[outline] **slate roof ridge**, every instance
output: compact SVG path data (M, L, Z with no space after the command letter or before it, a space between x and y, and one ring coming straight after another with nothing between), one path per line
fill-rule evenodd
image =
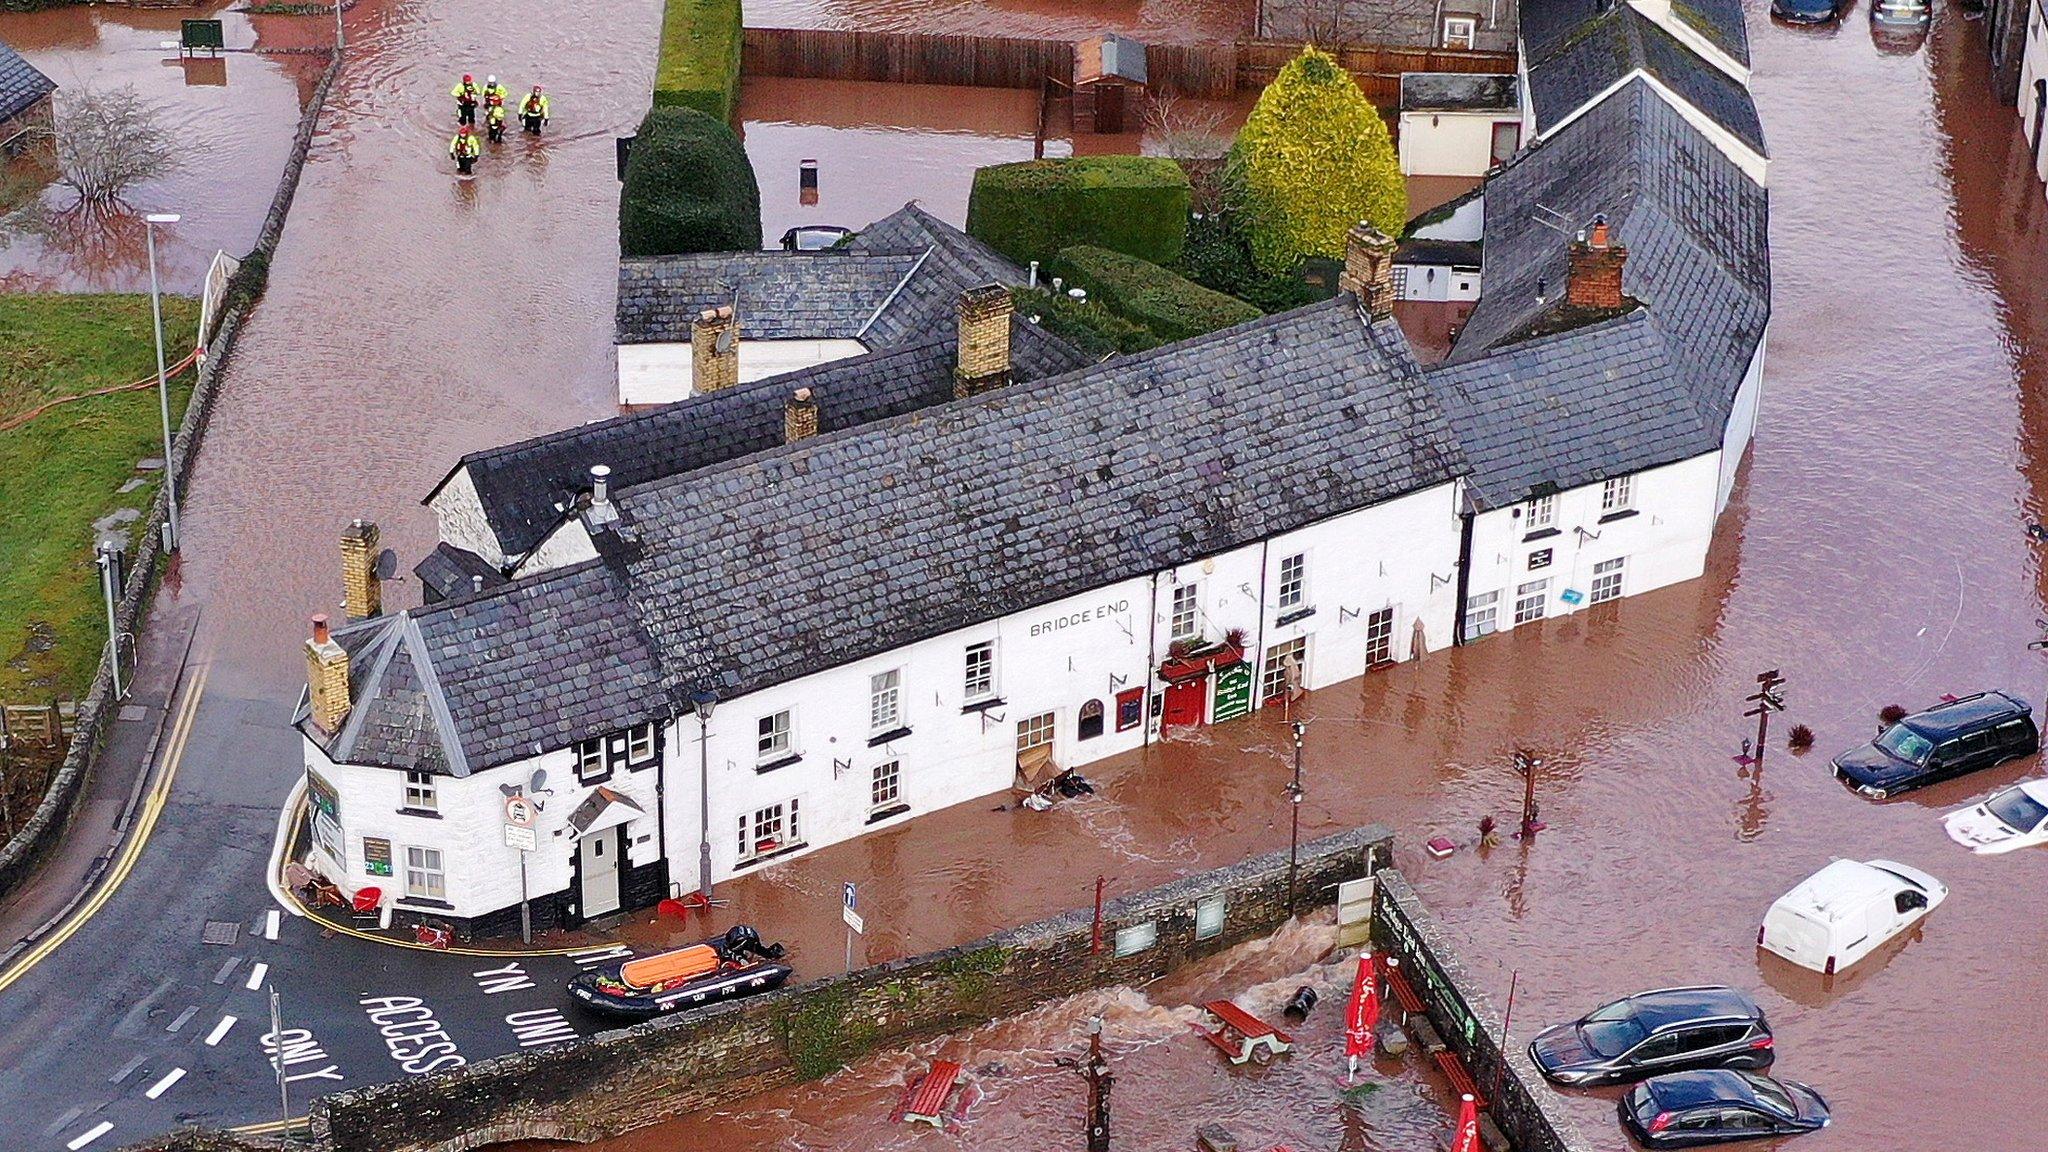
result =
M1539 133L1552 135L1564 121L1583 114L1612 85L1637 74L1655 79L1661 88L1725 130L1761 158L1769 157L1761 123L1747 87L1625 0L1616 0L1612 7L1578 24L1549 51L1528 61L1529 98Z
M340 730L333 734L331 742L337 748L351 748L358 738L368 710L352 705L369 701L371 687L380 688L394 654L400 646L399 640L402 629L392 626L399 618L395 616L370 618L386 625L370 644L365 656L374 656L374 661L363 675L361 699L356 699L357 689L351 684L352 706ZM355 667L360 657L350 654L351 670Z
M462 738L443 690L433 656L421 635L417 619L408 611L402 613L402 637L421 682L421 689L436 727L440 745L446 757L450 774L458 778L466 778L470 773L469 761ZM474 603L480 596L448 603L457 608ZM507 584L506 588L514 588L517 584Z
M924 250L877 307L873 310L854 335L854 339L863 340L875 323L891 306L902 292L904 287L922 269L934 250L936 246Z

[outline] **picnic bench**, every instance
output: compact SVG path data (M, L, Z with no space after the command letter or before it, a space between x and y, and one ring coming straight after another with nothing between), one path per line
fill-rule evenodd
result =
M1227 1000L1213 1000L1204 1005L1204 1009L1221 1023L1215 1031L1195 1026L1205 1040L1217 1048L1234 1064L1241 1065L1249 1061L1264 1065L1270 1063L1274 1057L1291 1049L1292 1038Z
M1398 970L1388 970L1388 985L1394 999L1402 1014L1402 1021L1405 1025L1407 1017L1426 1014L1424 1001L1408 982L1404 974Z
M1433 1059L1452 1086L1453 1093L1473 1096L1476 1107L1483 1110L1488 1107L1488 1101L1458 1057L1447 1048L1433 1053Z
M936 1128L942 1128L946 1104L962 1071L962 1067L957 1061L935 1060L929 1069L906 1094L898 1110L898 1120L906 1122L925 1122Z

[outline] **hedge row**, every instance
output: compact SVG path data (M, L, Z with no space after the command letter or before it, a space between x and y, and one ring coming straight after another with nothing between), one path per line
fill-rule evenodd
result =
M628 157L620 203L620 240L622 255L629 257L759 249L762 240L760 198L756 179L743 146L727 123L690 108L655 107L644 117Z
M717 120L730 123L737 99L743 39L741 0L666 0L653 98L655 107L686 107L696 109Z
M1048 262L1062 249L1077 245L1093 245L1165 265L1177 259L1185 241L1191 190L1183 169L1165 157L1099 156L1029 161L981 168L976 171L968 209L967 231L1019 263Z
M1021 287L1012 289L1012 298L1020 314L1094 358L1100 359L1115 353L1132 353L1156 347L1164 341L1148 330L1121 317L1099 303L1078 301L1047 291Z
M1095 301L1126 319L1150 331L1164 341L1181 340L1258 318L1263 314L1252 304L1204 287L1162 266L1104 248L1084 245L1062 249L1049 266L1052 274L1086 290Z

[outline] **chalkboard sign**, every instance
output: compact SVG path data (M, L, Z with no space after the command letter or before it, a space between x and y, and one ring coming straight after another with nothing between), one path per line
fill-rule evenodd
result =
M363 837L363 848L366 874L387 877L392 876L392 843L387 839L381 838Z
M224 49L223 21L214 19L183 19L181 23L181 48L186 51L201 49L217 51Z

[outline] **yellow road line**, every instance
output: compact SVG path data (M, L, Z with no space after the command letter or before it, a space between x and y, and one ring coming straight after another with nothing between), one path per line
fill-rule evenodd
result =
M132 870L138 860L169 797L176 773L195 721L209 667L202 665L195 671L174 724L161 771L139 811L137 821L100 886L88 901L0 976L0 992L5 990L66 942L108 902Z
M305 1127L309 1121L309 1116L302 1115L291 1119L244 1125L227 1129L232 1133L252 1136L274 1134Z

